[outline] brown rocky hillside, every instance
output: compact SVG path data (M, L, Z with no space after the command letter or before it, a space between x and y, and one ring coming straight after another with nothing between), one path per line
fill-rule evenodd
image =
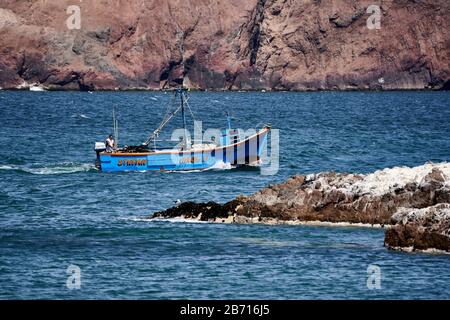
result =
M318 0L123 0L0 0L0 88L26 87L33 84L59 89L157 89L183 85L188 87L202 89L236 89L309 90L332 89L448 89L450 85L450 0L392 0L388 1ZM373 3L381 7L381 29L369 29L366 22L372 15L365 10ZM66 21L72 15L65 12L71 4L80 7L81 28L69 30Z

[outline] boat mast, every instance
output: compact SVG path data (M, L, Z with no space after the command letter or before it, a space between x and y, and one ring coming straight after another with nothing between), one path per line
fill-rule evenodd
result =
M113 148L117 148L118 144L118 119L117 121L116 116L115 107L113 107L113 126L114 144Z
M183 89L180 89L181 106L181 107L183 122L184 136L185 148L188 149L187 133L186 130L186 120L185 113L184 100L184 96Z
M116 120L116 130L114 142L114 148L118 148L119 136L119 126L117 118Z

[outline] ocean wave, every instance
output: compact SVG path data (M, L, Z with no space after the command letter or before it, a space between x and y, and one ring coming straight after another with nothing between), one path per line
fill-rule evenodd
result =
M80 118L87 119L91 119L90 117L85 114L81 113L82 114L75 114L71 115L71 118Z
M230 240L240 243L251 245L256 245L270 247L280 247L297 246L299 245L299 241L287 241L277 240L262 238L256 238L238 237L234 237Z
M118 220L130 221L137 222L147 222L151 220L149 218L135 217L119 217Z
M190 219L179 217L175 217L173 218L154 218L148 219L145 221L152 222L160 222L179 223L210 223L207 221L202 221L194 219Z
M180 217L168 218L152 218L144 217L146 218L140 217L129 217L125 218L121 218L124 220L136 222L158 222L179 223L208 223L208 221L202 221L194 219L189 219Z
M29 166L24 165L6 164L0 165L0 170L9 170L22 172L39 175L45 175L66 174L80 172L85 172L97 170L93 164L67 162L61 163L51 164L44 166L35 165Z

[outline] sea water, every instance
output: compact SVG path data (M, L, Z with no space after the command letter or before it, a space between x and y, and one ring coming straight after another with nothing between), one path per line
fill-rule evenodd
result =
M226 127L226 110L233 116L232 127L247 129L269 123L279 131L279 168L275 175L261 175L259 168L233 169L226 165L205 172L173 173L158 172L109 174L98 172L94 166L94 142L104 140L112 131L112 107L116 108L120 124L119 144L142 144L162 119L170 99L169 92L0 92L0 298L7 299L118 299L229 299L233 298L276 299L419 299L450 298L450 255L394 252L383 247L384 230L380 229L341 227L231 225L192 223L178 219L167 221L150 221L145 218L154 212L173 206L177 200L225 202L240 194L250 194L271 183L280 182L293 175L325 171L366 173L388 167L421 165L428 161L439 162L450 160L450 92L327 92L305 93L192 92L189 102L196 120L203 120L202 129ZM181 117L176 117L160 139L169 141L171 130L182 127Z

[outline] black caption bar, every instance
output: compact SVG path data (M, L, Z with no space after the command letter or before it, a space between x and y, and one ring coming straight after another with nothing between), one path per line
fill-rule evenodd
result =
M230 319L315 319L332 314L333 318L339 315L348 317L355 316L359 319L367 319L379 316L385 318L387 313L391 310L395 312L401 312L402 317L409 315L418 317L421 313L430 318L434 312L438 315L447 312L450 305L450 301L291 301L243 300L223 300L218 301L208 300L143 301L50 301L46 300L40 301L0 301L0 307L3 312L11 311L15 316L31 314L35 316L42 312L42 315L48 316L54 314L60 316L62 311L64 315L70 315L70 318L91 316L97 312L103 316L111 314L116 318L129 319L133 316L139 316L139 319Z

